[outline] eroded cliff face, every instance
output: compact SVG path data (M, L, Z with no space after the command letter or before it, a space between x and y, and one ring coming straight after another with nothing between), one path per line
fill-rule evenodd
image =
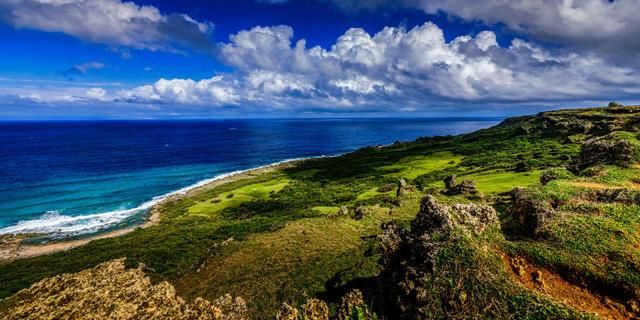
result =
M212 319L231 320L248 318L247 308L244 300L226 295L211 302L200 298L195 299L192 303L188 303L178 296L173 286L165 281L154 286L143 271L143 265L137 268L125 269L124 259L117 259L77 273L61 275L45 279L18 293L5 302L6 310L0 312L0 318L11 320L12 319L194 319L205 320Z

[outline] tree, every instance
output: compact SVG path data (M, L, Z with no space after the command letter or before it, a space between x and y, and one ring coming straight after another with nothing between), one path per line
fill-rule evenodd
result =
M623 105L618 102L614 101L610 101L612 102L609 102L608 107L622 107Z

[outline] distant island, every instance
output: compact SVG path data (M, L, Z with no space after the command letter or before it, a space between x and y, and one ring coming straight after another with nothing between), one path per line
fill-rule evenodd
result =
M491 128L456 136L426 137L387 146L368 147L342 156L295 161L238 174L163 200L152 209L149 224L96 238L39 245L24 243L29 235L0 237L0 319L80 318L165 319L391 319L628 319L640 316L640 107L612 103L609 107L553 111L508 119Z

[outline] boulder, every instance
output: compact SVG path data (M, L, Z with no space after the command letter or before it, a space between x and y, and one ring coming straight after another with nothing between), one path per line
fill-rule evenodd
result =
M532 192L524 188L517 188L511 191L511 204L507 211L519 224L519 230L522 235L533 237L539 237L543 235L544 229L555 214L554 211L548 202L535 198Z
M450 195L458 195L462 194L466 195L473 194L477 193L476 189L475 184L472 180L463 180L460 184L456 184L456 175L451 175L444 179L445 187L445 194Z
M327 305L324 301L314 298L307 301L307 303L302 306L302 315L304 320L329 320L329 309Z
M286 303L283 303L280 308L280 309L276 315L276 320L298 320L298 310L294 307Z
M608 188L606 189L596 190L592 192L592 200L599 202L610 203L622 203L630 205L633 204L640 204L640 194L639 192L624 188Z
M348 207L344 206L340 206L340 207L337 213L338 216L342 216L349 215L349 211Z
M339 320L348 320L353 319L370 320L377 319L374 314L370 312L368 307L365 302L362 292L358 289L354 289L341 298L341 300L336 319Z
M554 180L556 180L560 178L560 176L557 172L553 171L546 171L542 173L540 177L540 182L542 185L546 185L550 182Z
M398 187L396 192L396 196L399 197L400 197L407 194L411 192L412 190L411 186L403 179L401 177L398 182Z
M369 214L369 209L366 207L362 206L358 206L355 210L353 218L356 220L360 220L362 219Z

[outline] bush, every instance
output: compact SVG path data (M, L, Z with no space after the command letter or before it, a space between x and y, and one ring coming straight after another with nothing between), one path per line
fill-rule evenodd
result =
M608 107L613 107L611 108L619 107L623 107L623 105L618 102L614 101L610 101L612 102L609 102Z

